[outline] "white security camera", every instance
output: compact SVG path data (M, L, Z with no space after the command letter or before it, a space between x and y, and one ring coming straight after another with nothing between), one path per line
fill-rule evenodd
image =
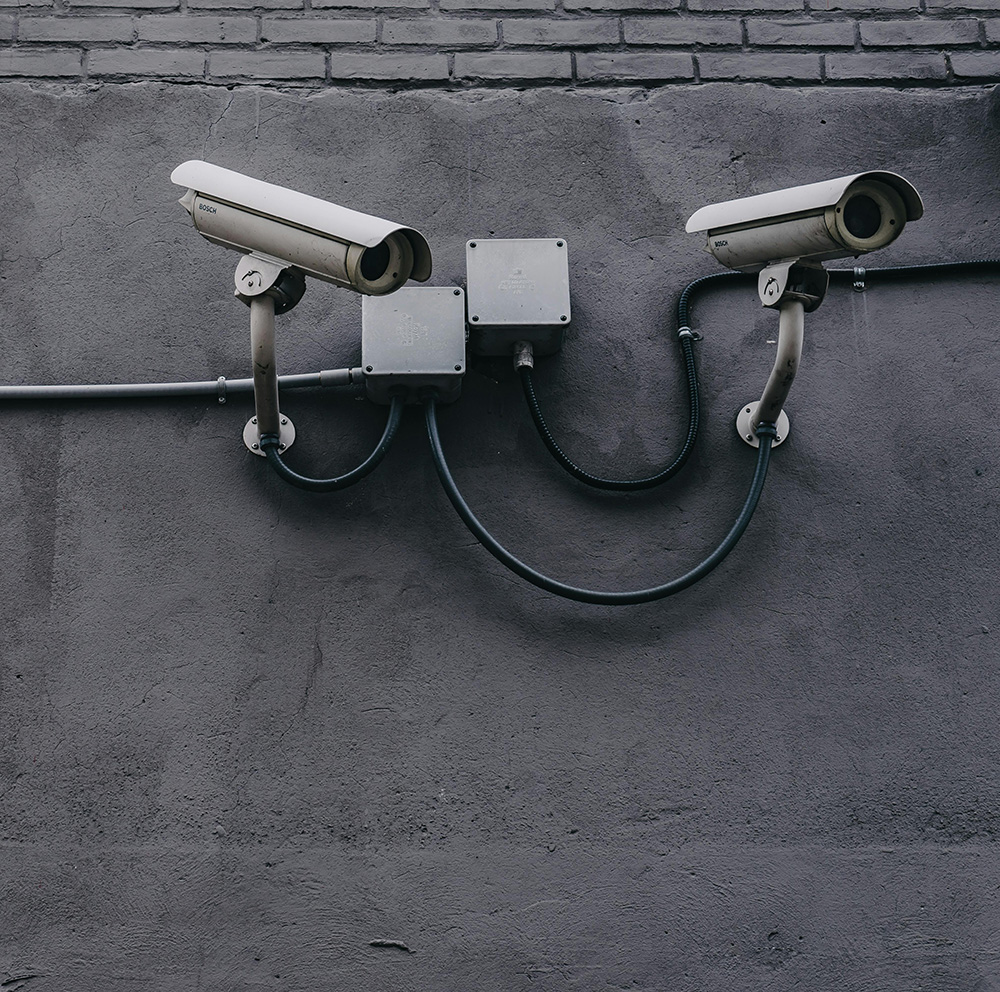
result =
M773 368L759 401L744 404L737 417L737 429L742 439L753 446L759 446L758 429L762 423L775 425L773 444L779 444L788 436L789 420L783 408L801 358L805 313L813 311L822 303L830 277L821 265L824 261L867 253L885 247L898 237L907 222L921 218L924 206L915 187L894 172L872 171L707 206L693 213L686 226L687 233L707 231L707 249L725 266L741 271L758 273L758 292L763 306L779 310L777 352Z
M198 231L211 242L239 252L256 254L294 267L308 275L369 295L384 295L401 287L410 278L425 282L431 274L431 253L425 238L416 230L195 159L173 169L171 181L189 190L179 201L190 215Z
M263 456L266 438L275 437L281 452L292 444L296 433L290 419L280 414L275 355L275 315L294 308L304 293L306 274L375 297L400 289L410 278L425 282L431 274L431 254L426 240L416 230L194 159L174 168L170 180L188 190L180 200L200 233L211 242L242 253L234 278L237 296L250 307L250 329L256 415L245 425L243 437L248 450Z
M860 255L887 246L901 233L907 221L921 218L924 204L914 187L897 173L873 171L706 206L695 212L686 223L687 233L707 231L708 249L726 267L747 272L756 272L775 262L794 260L819 263L828 260Z

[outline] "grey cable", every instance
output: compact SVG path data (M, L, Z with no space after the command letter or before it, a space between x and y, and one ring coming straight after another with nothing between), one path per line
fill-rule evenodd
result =
M105 384L9 385L0 386L0 401L84 400L162 398L197 396L214 396L224 403L228 394L253 394L253 378L231 379L220 377L215 380L188 382ZM339 369L309 373L278 376L279 388L288 389L343 386L363 382L363 374L360 369Z

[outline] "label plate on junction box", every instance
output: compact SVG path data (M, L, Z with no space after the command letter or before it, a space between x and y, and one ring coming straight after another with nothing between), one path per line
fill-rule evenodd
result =
M551 355L561 348L563 331L571 319L568 266L568 251L565 239L475 239L466 243L468 320L470 348L478 354L493 356L512 355L516 341L525 340L531 342L535 356Z
M436 388L440 402L450 402L458 398L465 369L465 349L464 292L456 287L432 288L404 287L387 296L362 296L362 362L369 399L386 405L397 390L403 390L407 403L421 403L421 391L426 387Z

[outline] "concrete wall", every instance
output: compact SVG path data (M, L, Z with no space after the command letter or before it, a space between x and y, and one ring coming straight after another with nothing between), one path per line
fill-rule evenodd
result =
M705 989L986 990L1000 987L997 609L997 298L993 276L834 290L808 322L804 362L788 405L794 434L777 452L758 514L735 553L703 583L662 603L619 610L562 602L511 577L468 535L439 488L416 409L379 472L344 494L314 496L286 487L241 445L248 401L6 405L0 423L6 468L0 508L6 622L0 628L0 976L3 989ZM873 266L995 255L998 198L997 101L990 88L729 85L310 89L140 82L62 88L40 78L0 85L3 238L0 253L5 380L18 383L232 377L248 374L247 310L230 296L235 256L198 238L167 179L175 164L196 156L406 221L426 232L435 254L434 285L462 284L467 237L562 236L569 240L574 319L562 354L539 363L537 384L561 441L586 465L627 474L669 458L684 425L672 306L680 286L718 268L682 224L703 203L878 166L898 169L924 193L928 211ZM724 534L743 497L754 459L732 430L736 408L759 393L773 356L774 319L747 289L726 288L696 305L706 428L685 476L648 496L596 495L564 477L540 445L507 362L473 362L458 403L441 413L443 440L462 489L485 523L516 551L558 578L614 589L658 581L689 567ZM320 473L352 465L378 438L385 411L347 393L286 399L300 435L289 461ZM317 282L278 327L283 372L358 364L360 300Z

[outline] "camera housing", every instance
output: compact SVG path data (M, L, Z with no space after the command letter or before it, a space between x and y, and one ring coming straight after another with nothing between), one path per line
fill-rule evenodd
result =
M208 241L239 252L251 253L292 266L310 276L368 295L383 295L399 289L409 279L426 282L431 273L431 253L425 238L413 229L280 186L274 185L203 161L191 160L173 169L170 181L188 189L180 201L191 217L196 228Z
M924 204L915 188L898 174L882 171L871 171L706 206L695 212L686 223L687 233L707 231L707 249L725 266L739 271L756 272L776 262L796 260L817 262L859 255L885 247L900 235L907 221L921 218Z

